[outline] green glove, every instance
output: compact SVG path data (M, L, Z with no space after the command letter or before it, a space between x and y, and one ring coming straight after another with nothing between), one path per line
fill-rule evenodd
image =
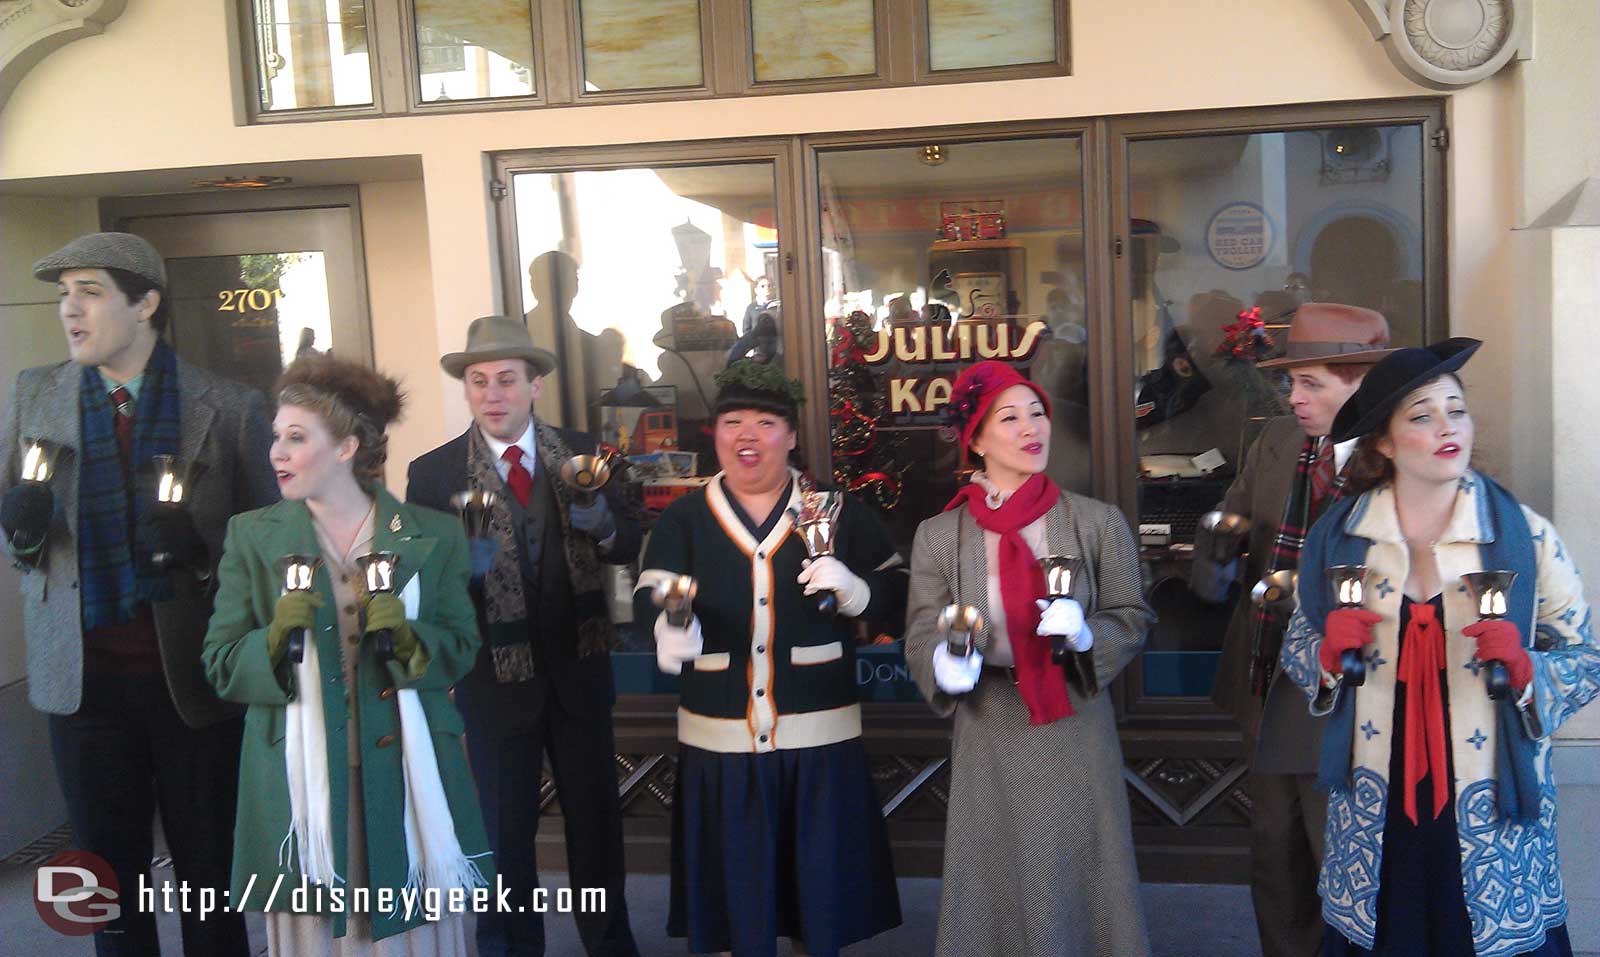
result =
M365 622L364 635L385 629L390 632L395 659L403 665L408 664L420 648L420 644L406 617L406 612L403 601L392 593L380 592L369 596L365 609Z
M309 641L315 625L316 610L322 606L323 602L320 594L315 591L287 591L279 598L275 607L274 616L268 628L267 638L270 661L275 666L283 660L286 654L289 632L296 628L306 628Z

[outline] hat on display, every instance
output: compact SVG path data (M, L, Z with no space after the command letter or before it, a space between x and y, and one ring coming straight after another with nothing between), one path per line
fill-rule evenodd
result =
M36 261L31 268L34 277L45 282L57 282L63 271L88 268L117 269L135 274L164 290L168 283L162 255L146 240L133 234L121 232L101 232L80 236L55 252Z
M533 364L537 376L548 375L556 369L557 362L553 353L535 346L523 319L505 316L488 316L475 319L468 328L466 347L463 351L447 354L440 359L440 366L452 377L462 379L468 366L479 363L509 359L523 359Z
M1425 347L1395 350L1369 370L1360 385L1337 413L1331 432L1334 442L1339 443L1368 434L1386 423L1401 400L1420 387L1444 375L1456 373L1482 344L1480 340L1457 336Z
M1390 327L1383 315L1371 309L1335 303L1308 302L1299 306L1291 319L1285 353L1282 357L1260 362L1259 368L1290 368L1300 366L1329 364L1374 363L1396 351L1390 348Z
M988 360L976 364L962 371L953 384L949 403L946 408L947 423L958 432L963 453L968 451L972 438L998 395L1014 385L1024 385L1034 392L1044 407L1046 414L1050 415L1050 402L1042 388L1026 378L1012 366L995 360Z

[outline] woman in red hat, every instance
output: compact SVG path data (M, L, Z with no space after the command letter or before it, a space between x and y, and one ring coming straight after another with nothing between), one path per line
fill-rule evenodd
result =
M990 360L965 369L954 385L948 414L965 451L983 464L942 513L921 523L914 540L905 654L919 687L937 713L955 716L950 797L936 954L1032 957L1137 957L1150 953L1140 901L1118 735L1111 701L1093 690L1106 687L1137 653L1154 618L1143 598L1136 542L1122 513L1109 504L1058 489L1044 473L1051 435L1050 407L1044 392L1008 365ZM971 655L952 653L938 624L940 613L951 604L973 607L983 619ZM1081 560L1068 597L1048 597L1040 558L1067 555ZM1052 657L1052 642L1070 647L1069 663L1090 659L1073 683Z

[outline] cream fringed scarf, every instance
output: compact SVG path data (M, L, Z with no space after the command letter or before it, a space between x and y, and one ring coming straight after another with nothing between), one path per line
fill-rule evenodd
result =
M313 883L327 885L346 882L334 867L331 834L331 795L328 772L328 755L321 692L322 682L314 640L307 640L303 660L293 667L299 695L286 706L285 760L291 808L291 826L280 847L279 866L290 868L297 854L303 876ZM416 690L400 689L396 697L400 712L404 802L404 822L408 869L404 891L485 887L487 882L473 858L488 856L488 850L468 857L460 845L439 772L430 729ZM413 576L401 593L408 618L416 618L419 595L418 576ZM420 899L403 893L395 895L394 910L406 905L408 918Z

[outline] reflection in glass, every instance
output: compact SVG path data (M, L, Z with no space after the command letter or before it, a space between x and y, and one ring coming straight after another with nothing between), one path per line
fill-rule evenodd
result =
M740 323L757 297L757 277L775 271L778 242L774 173L771 163L513 174L517 245L524 283L522 307L534 343L555 353L559 361L535 407L540 420L584 431L623 450L648 512L657 512L719 470L709 428L716 397L715 374L737 357L782 363L780 304L775 297L761 303L753 333L741 334ZM622 568L610 592L613 620L631 621L632 573ZM647 628L625 640L650 648Z
M585 91L590 92L697 86L703 84L703 60L701 44L701 15L698 0L656 0L645 10L634 0L579 0Z
M788 0L750 0L755 78L757 82L868 75L876 71L874 6L872 0L819 0L798 4Z
M331 344L331 315L323 251L305 251L167 259L172 314L169 334L174 348L187 360L218 375L256 387L268 394L282 369L299 356L329 351Z
M254 0L253 6L260 106L263 111L274 111L372 104L371 74L368 57L368 25L365 0Z
M1091 436L1081 203L1081 151L1075 136L943 145L931 152L923 144L823 152L818 156L826 315L829 330L832 449L836 481L882 508L899 542L909 542L919 520L939 511L955 492L962 463L957 443L941 429L951 383L962 367L987 357L1012 362L1050 394L1054 413L1048 473L1059 486L1088 493L1091 486Z
M1055 0L985 0L981 4L968 0L927 0L930 66L936 71L1050 62L1056 58Z
M533 33L527 0L414 0L415 38L421 99L430 102L533 95Z
M1138 519L1152 602L1160 618L1144 657L1146 694L1192 696L1210 693L1230 607L1204 605L1185 588L1197 522L1220 502L1266 421L1289 412L1287 376L1256 364L1283 351L1291 318L1309 300L1373 308L1387 316L1395 346L1423 342L1422 137L1419 125L1138 140L1129 145L1130 212L1129 236L1134 420L1139 458Z

